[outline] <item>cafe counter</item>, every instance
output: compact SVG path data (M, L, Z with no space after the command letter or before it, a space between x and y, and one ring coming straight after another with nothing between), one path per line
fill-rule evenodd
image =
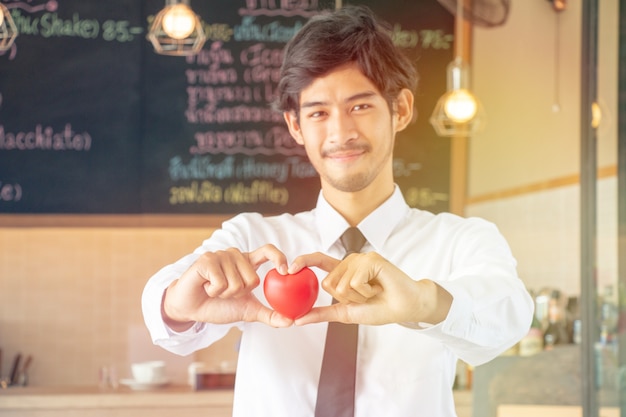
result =
M230 417L232 413L233 390L229 389L219 389L195 391L187 386L169 386L148 391L132 390L126 386L115 389L104 389L81 387L76 388L64 387L17 387L0 390L0 415L4 417L172 417L195 417L204 415L214 417ZM458 417L471 417L471 391L454 391Z
M133 390L127 387L120 387L116 389L103 389L84 387L16 387L0 390L0 414L4 417L146 417L196 417L200 415L209 415L213 417L230 417L232 413L233 390L223 389L196 391L187 386L168 386L151 390Z

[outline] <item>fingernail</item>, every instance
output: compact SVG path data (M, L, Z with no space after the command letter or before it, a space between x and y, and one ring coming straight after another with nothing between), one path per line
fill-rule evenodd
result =
M288 273L288 269L286 265L283 264L278 267L278 272L283 275L286 275Z

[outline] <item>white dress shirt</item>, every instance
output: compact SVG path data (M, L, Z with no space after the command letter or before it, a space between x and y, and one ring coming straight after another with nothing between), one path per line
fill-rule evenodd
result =
M421 323L360 326L357 364L355 417L397 416L444 417L456 416L452 393L457 357L473 365L482 364L515 344L528 330L532 318L533 302L516 272L516 263L505 240L493 224L474 218L466 219L450 214L435 214L408 207L397 187L394 194L358 225L368 242L362 251L375 251L416 280L426 278L433 279L453 296L452 306L444 322L431 326ZM289 262L299 255L319 251L339 259L344 255L338 240L348 224L320 194L316 208L308 212L267 217L254 213L243 213L226 222L193 253L162 269L150 279L145 288L142 301L145 321L155 343L174 353L187 355L222 338L233 325L243 330L238 362L233 415L237 417L312 417L314 409L327 324L323 323L287 328L275 328L259 323L235 323L231 325L196 324L190 331L177 334L166 327L161 318L160 306L163 293L169 283L180 276L201 253L235 247L247 253L269 242L284 252ZM321 289L315 305L331 304L331 296ZM258 269L261 280L273 266L268 262ZM261 284L253 293L266 305ZM326 272L313 268L320 281Z

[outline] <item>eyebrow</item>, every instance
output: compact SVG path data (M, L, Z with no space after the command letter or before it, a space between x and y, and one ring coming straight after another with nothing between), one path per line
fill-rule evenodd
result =
M358 93L349 97L344 100L345 103L348 103L359 100L369 98L376 95L376 92L372 91L366 91L364 92ZM303 102L300 107L301 109L319 106L327 105L329 102L321 101L310 101L306 102Z

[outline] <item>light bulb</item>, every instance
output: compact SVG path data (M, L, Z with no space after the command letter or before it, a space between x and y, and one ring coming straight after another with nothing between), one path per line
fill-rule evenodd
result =
M462 89L458 89L450 92L444 105L445 114L453 121L459 123L463 123L469 121L476 115L478 108L476 100L472 94L468 90Z
M170 6L163 18L163 29L167 35L174 39L178 39L178 40L187 38L194 30L196 20L193 12L186 4L176 4L171 6Z

